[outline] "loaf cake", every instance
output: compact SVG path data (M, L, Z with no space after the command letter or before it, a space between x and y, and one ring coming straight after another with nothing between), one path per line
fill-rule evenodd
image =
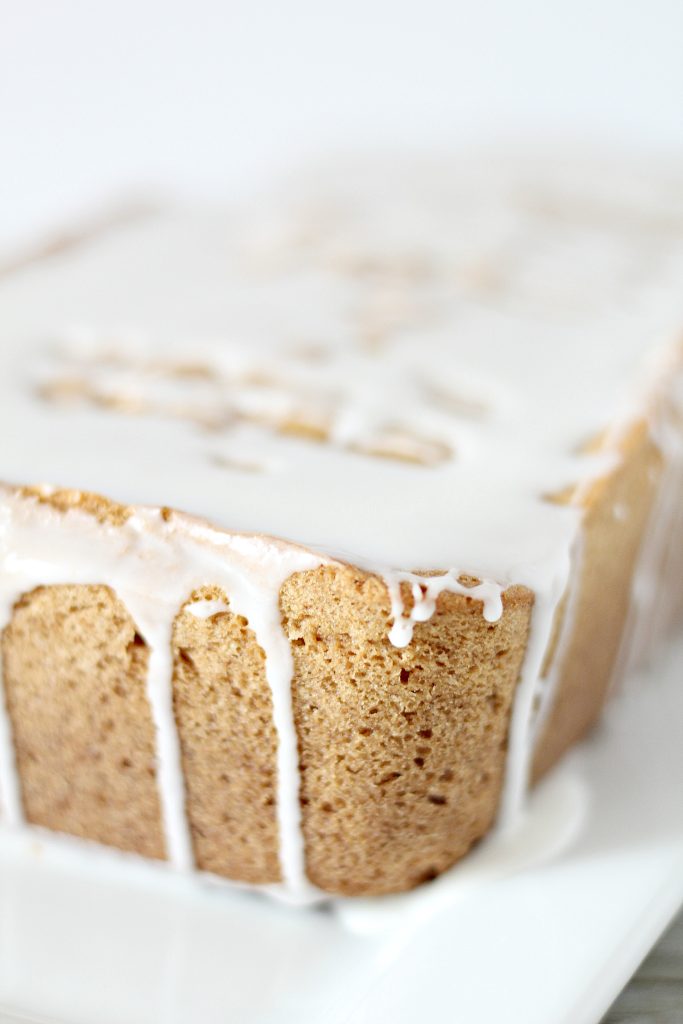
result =
M529 788L593 725L616 682L680 616L683 593L682 349L683 211L680 167L633 161L480 157L348 162L229 208L142 212L6 271L0 280L1 560L0 816L6 828L44 828L300 900L406 891L446 871L492 829L515 821Z

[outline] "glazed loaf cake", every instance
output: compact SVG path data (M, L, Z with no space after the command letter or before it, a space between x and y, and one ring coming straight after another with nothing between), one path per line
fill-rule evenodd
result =
M615 681L680 614L683 595L683 490L680 329L683 322L683 209L676 176L667 169L566 161L522 162L485 160L403 166L355 165L236 210L181 210L140 216L6 274L0 285L3 450L0 456L2 687L0 694L0 812L8 827L39 826L301 899L404 891L448 869L494 826L515 820L529 786L594 724Z

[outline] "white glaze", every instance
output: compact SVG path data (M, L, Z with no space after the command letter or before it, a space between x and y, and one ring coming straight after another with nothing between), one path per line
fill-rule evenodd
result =
M283 874L293 892L306 889L299 823L297 752L291 709L291 654L280 626L276 592L288 574L334 555L385 575L392 605L391 643L409 644L415 623L428 620L443 589L481 598L490 622L501 616L503 589L521 583L535 593L530 637L511 722L502 821L512 821L525 795L538 704L543 712L552 697L552 678L539 690L540 669L580 536L580 492L570 508L542 500L568 484L589 483L613 464L614 453L587 454L582 443L611 423L612 440L649 403L653 385L641 368L648 352L670 343L683 322L683 216L678 176L669 168L560 160L510 166L500 160L474 164L463 159L454 164L416 164L399 176L389 164L346 166L316 182L240 213L184 211L117 228L45 265L36 262L0 284L0 430L20 440L0 454L0 480L43 482L97 491L138 509L121 534L133 553L121 560L113 530L78 524L71 547L58 542L38 557L48 510L40 508L14 577L3 580L5 622L18 595L41 582L108 582L122 598L151 648L149 694L159 738L159 779L170 853L180 867L191 861L170 692L170 630L173 616L197 586L223 586L232 607L247 617L264 651L278 737L279 818ZM7 817L18 806L6 720L0 722L0 782ZM216 531L178 515L171 530L150 507L164 504L216 524ZM15 520L26 513L5 491L12 529L4 554L16 558ZM206 616L225 610L221 602L197 602L191 613ZM84 530L100 537L94 561L79 540ZM400 582L412 586L413 607L404 613ZM324 443L291 434L292 423L320 437ZM471 589L459 582L461 575L482 581ZM265 540L267 534L305 547Z
M536 592L530 626L530 630L520 676L516 689L509 729L506 768L499 810L498 821L500 828L507 830L514 825L525 800L528 791L531 767L541 672L546 652L550 643L556 613L561 599L569 583L571 562L569 550L565 550L562 560L558 557L557 572L551 589L547 592Z
M683 374L679 361L665 354L655 362L653 390L658 400L650 420L652 435L664 459L662 469L635 571L628 614L611 683L613 690L621 687L626 677L652 654L658 643L681 618L683 611L683 498Z
M415 623L428 621L435 612L438 596L446 591L463 595L483 602L483 617L490 622L497 622L503 614L502 594L504 587L492 580L484 580L470 587L460 582L461 571L453 568L446 573L435 576L427 576L409 572L385 571L384 575L391 603L392 625L389 634L389 640L396 647L405 647L411 642ZM412 603L409 609L405 609L401 587L402 582L411 587Z
M549 664L542 663L544 669L538 676L535 695L533 701L530 729L529 758L526 768L528 778L531 767L531 757L549 713L564 665L569 646L574 636L575 619L581 593L580 588L581 574L583 569L584 547L582 534L578 532L569 555L569 566L565 593L565 604L562 615L556 647ZM561 611L558 604L557 615Z
M369 180L363 188L350 172L337 201L296 201L274 212L260 206L239 219L223 212L185 212L120 227L50 263L28 267L0 286L0 353L3 387L0 419L4 435L23 438L3 450L0 477L11 481L42 480L103 492L126 504L170 505L230 529L271 534L398 570L458 568L480 578L540 585L553 576L543 566L574 535L575 515L537 499L606 467L604 457L577 453L577 446L622 413L622 401L649 347L672 340L683 318L680 282L683 266L676 185L664 174L615 173L576 182L565 167L546 170L546 183L531 189L543 170L520 171L509 181L486 166L476 175L458 166L423 170L405 182ZM356 453L399 428L452 450L454 457L425 466ZM315 422L328 415L330 440L326 445L279 433L274 424L297 411ZM53 390L76 377L109 409ZM212 375L180 377L173 371L188 362ZM38 400L40 387L53 387L52 401Z

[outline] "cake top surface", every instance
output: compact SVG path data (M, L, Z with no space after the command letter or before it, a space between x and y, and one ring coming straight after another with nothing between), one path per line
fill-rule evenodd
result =
M291 184L281 192L235 209L177 209L113 226L58 255L28 265L0 282L0 423L5 440L0 457L0 479L10 483L47 483L103 493L122 503L172 506L231 530L270 534L366 565L407 569L449 568L532 585L574 531L578 513L546 498L606 468L605 456L587 453L584 446L610 423L632 415L653 354L674 343L683 324L683 176L679 167L559 160L516 163L481 158L415 163L361 161Z

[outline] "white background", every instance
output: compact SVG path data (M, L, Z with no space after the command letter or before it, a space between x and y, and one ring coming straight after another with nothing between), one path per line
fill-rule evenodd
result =
M107 0L0 0L0 240L11 238L129 185L164 185L208 193L233 191L319 151L382 145L445 145L494 136L590 137L660 147L683 146L683 3L679 0L377 0Z

